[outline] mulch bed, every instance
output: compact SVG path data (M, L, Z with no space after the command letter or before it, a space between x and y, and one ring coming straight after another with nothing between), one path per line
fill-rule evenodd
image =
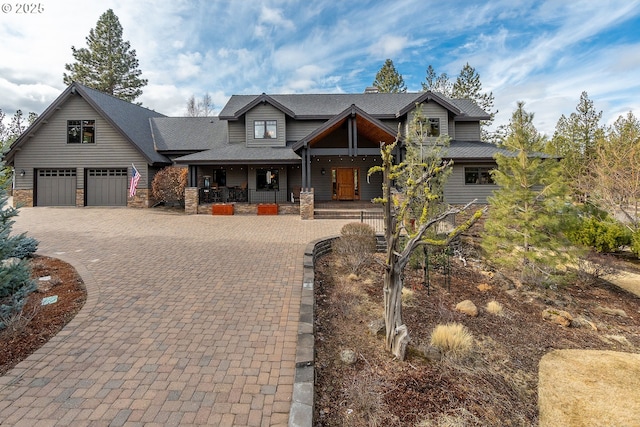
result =
M75 269L70 265L58 259L48 257L36 256L30 260L32 271L32 277L38 284L38 289L29 295L28 301L23 309L22 316L11 325L0 332L0 375L3 375L43 345L63 328L80 310L86 300L86 291L82 280ZM57 296L57 302L42 306L43 298ZM40 281L39 277L51 276L49 281Z
M370 333L369 324L382 316L382 265L373 262L358 278L349 277L333 254L319 259L316 270L316 398L314 426L358 426L381 425L389 426L498 425L538 425L537 400L538 364L543 355L555 349L602 349L640 353L640 298L602 280L576 283L557 289L515 287L499 275L484 274L470 263L467 267L453 257L449 288L442 273L432 273L430 290L422 285L422 271L410 270L406 271L405 288L412 290L403 307L403 318L409 329L411 341L406 362L397 361L385 351L383 337ZM472 352L462 358L445 357L440 361L427 360L416 348L430 344L430 334L436 324L460 322L470 330L475 340ZM541 312L549 306L585 317L597 326L597 331L589 327L564 327L542 320ZM480 310L479 317L470 317L456 311L455 304L470 298ZM505 309L502 317L488 313L484 307L491 300L499 301ZM357 362L350 366L341 361L340 352L346 348L357 352ZM603 306L623 310L628 316L607 314L599 309ZM607 335L623 335L631 345L607 339ZM477 286L485 283L492 288L482 292Z

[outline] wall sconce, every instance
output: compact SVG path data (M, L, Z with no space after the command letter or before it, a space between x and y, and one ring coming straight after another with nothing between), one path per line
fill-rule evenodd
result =
M24 177L26 173L24 169L22 169L20 173L20 176L23 177Z
M326 171L325 168L322 168L321 171L321 175L326 175Z

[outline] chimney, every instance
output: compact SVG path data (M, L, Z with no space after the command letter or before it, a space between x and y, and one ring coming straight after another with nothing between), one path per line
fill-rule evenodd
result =
M379 91L377 87L373 86L369 86L368 88L367 86L364 93L379 93Z

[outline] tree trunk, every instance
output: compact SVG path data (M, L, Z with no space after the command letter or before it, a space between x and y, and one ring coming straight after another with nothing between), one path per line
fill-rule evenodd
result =
M403 286L402 275L402 270L398 265L397 261L392 263L390 268L385 272L384 281L384 295L386 338L385 341L386 349L391 352L400 360L404 360L406 349L409 339L408 330L402 321L402 290Z

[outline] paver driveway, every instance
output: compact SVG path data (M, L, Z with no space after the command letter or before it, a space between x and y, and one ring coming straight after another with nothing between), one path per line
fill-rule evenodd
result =
M243 425L266 426L287 424L295 370L295 351L302 280L302 257L307 242L337 233L345 221L327 220L302 221L298 216L191 216L154 210L79 208L22 208L13 231L26 231L41 242L39 251L72 262L87 281L88 301L76 318L40 350L0 379L0 425Z

